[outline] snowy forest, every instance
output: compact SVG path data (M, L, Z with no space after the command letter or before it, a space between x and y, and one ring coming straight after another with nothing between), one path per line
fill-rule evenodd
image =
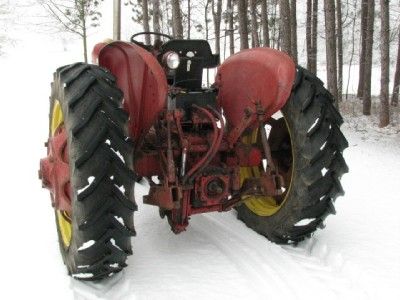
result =
M141 0L139 1L122 1L125 18L123 25L128 28L132 26L129 21L140 26L135 30L161 32L179 39L201 38L212 42L216 53L220 53L223 59L243 49L258 47L270 47L284 51L292 57L295 62L315 73L325 78L329 90L344 110L353 109L354 104L364 115L379 115L379 127L384 127L397 120L400 77L400 3L396 1L349 0L323 1L313 0L301 1L257 0L229 1L216 0L198 1L181 1ZM83 57L87 62L88 52L87 40L103 22L102 15L105 5L104 1L71 1L39 0L35 2L24 1L23 7L41 6L43 11L37 10L41 21L34 21L37 32L45 29L51 32L66 32L83 40ZM0 8L1 21L4 25L0 38L0 48L7 42L7 28L6 23L15 7L12 1L3 1ZM146 35L144 42L150 44L151 35ZM357 90L348 88L357 81ZM354 103L358 98L360 106Z
M0 221L0 231L4 244L0 251L5 272L0 298L9 299L165 299L400 299L400 230L398 181L400 170L400 0L79 0L0 0L0 86L2 105L0 112L0 134L2 138L0 153L3 211ZM167 214L157 207L144 202L155 182L139 175L132 190L137 205L134 217L135 227L132 231L132 249L124 267L102 258L109 267L122 267L115 273L110 271L102 282L84 282L70 277L58 248L62 249L57 211L55 216L53 195L50 202L40 160L53 154L48 147L53 124L54 106L49 109L58 72L75 63L98 64L95 47L99 43L107 45L119 40L131 43L133 34L142 33L134 42L145 49L153 49L168 40L152 33L167 35L177 40L206 40L222 64L247 49L270 48L284 52L299 66L315 74L313 84L324 85L332 100L329 107L313 108L327 118L314 118L304 136L304 153L314 146L319 153L332 150L329 166L324 166L323 155L310 158L308 165L317 164L318 172L310 175L305 167L300 170L296 179L305 183L304 193L316 190L335 190L335 197L324 202L328 191L316 196L315 210L326 204L324 215L307 215L307 205L295 207L304 218L293 220L294 228L311 225L315 226L306 239L287 243L273 243L270 238L242 220L236 207L222 213L216 210L191 216L187 230L176 236L171 230ZM322 145L307 144L309 131L321 123L326 125L328 138ZM218 68L203 69L201 88L214 88ZM91 215L97 218L109 208L113 226L127 225L127 221L114 215L114 206L108 204ZM330 145L332 127L337 127L337 146ZM114 151L108 138L102 145L111 149L116 157L124 156L123 151ZM83 124L96 113L105 109L96 106L91 113L82 117ZM77 252L98 244L94 239L84 242ZM94 176L78 193L97 183ZM118 241L110 237L107 246L118 248ZM117 117L129 119L118 108ZM330 182L323 180L339 169ZM203 134L213 143L217 136ZM124 194L125 186L112 185ZM130 144L129 137L123 136L122 143ZM214 129L223 131L220 121ZM292 181L292 165L287 172ZM91 268L83 263L76 268ZM104 197L112 197L112 193L104 192ZM98 134L93 130L93 141ZM322 130L316 135L325 136Z

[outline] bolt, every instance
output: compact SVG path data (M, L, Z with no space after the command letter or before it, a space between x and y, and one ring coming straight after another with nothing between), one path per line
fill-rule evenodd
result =
M211 193L220 194L223 192L223 188L222 188L217 180L215 180L211 181L207 186L207 190Z

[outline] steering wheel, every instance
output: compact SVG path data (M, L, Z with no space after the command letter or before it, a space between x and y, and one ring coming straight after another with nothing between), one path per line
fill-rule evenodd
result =
M166 34L155 32L147 31L149 32L140 32L132 35L130 39L131 42L137 44L141 46L145 46L144 45L143 43L136 40L135 38L140 35L153 35L162 37L167 38L170 40L174 38L173 37Z

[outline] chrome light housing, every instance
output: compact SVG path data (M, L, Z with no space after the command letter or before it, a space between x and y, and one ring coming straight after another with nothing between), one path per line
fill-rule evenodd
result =
M163 61L164 63L169 69L174 70L178 68L180 63L180 59L179 54L173 51L168 51L170 52L165 53L163 57Z

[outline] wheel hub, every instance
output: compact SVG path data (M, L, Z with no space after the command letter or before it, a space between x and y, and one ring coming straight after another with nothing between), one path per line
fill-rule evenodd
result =
M71 213L72 209L71 206L70 173L68 160L67 139L66 131L64 126L60 126L56 131L48 140L47 144L48 150L48 156L40 160L40 164L39 177L42 181L42 186L50 191L51 195L52 206L59 210Z

